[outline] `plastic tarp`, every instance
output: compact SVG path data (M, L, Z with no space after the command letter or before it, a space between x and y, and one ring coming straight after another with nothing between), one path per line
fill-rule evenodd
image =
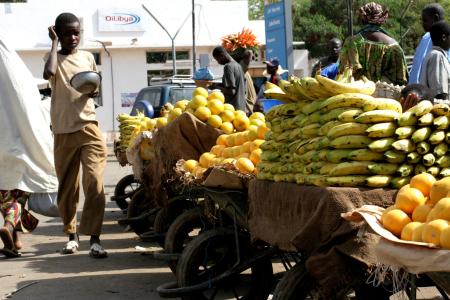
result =
M0 130L1 134L0 143L0 189L6 190L17 189L34 193L48 193L57 191L58 185L54 166L53 149L53 139L50 127L50 118L42 103L35 79L17 53L7 45L5 40L0 35Z

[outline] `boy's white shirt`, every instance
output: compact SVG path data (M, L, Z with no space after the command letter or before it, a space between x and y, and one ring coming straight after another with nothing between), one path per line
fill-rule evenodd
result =
M5 190L18 189L29 192L42 193L56 192L58 188L53 155L53 138L50 128L50 117L43 104L34 77L21 59L13 49L9 47L4 38L0 35L0 130L1 134L0 145L0 189Z

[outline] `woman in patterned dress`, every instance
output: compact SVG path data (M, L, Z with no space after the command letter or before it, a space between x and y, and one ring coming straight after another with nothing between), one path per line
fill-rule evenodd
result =
M339 73L343 73L345 68L352 68L355 79L363 75L373 81L382 81L395 84L402 85L406 84L408 78L407 67L403 51L397 41L390 36L382 27L388 17L388 10L385 10L381 5L374 2L371 2L366 4L359 9L359 15L363 25L362 29L354 35L346 39L342 48L339 59Z

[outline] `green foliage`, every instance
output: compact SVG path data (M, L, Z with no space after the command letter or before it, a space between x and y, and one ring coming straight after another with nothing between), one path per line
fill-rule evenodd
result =
M293 35L294 41L304 41L307 49L310 50L311 57L318 57L326 55L326 46L329 39L336 37L343 39L347 36L347 0L293 0ZM389 17L384 27L401 45L406 55L413 55L421 37L424 33L421 23L421 11L423 7L430 3L437 2L441 4L448 13L450 10L450 1L446 0L399 0L395 1L391 0L376 0L375 2L379 3L389 9ZM264 0L249 0L249 12L252 19L259 19L263 18L264 10ZM357 32L360 27L357 11L359 7L370 1L368 0L352 0L353 14L354 32Z

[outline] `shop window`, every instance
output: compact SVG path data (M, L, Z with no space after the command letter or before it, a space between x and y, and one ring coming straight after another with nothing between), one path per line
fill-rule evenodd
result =
M94 58L96 65L101 65L101 56L99 52L92 52L92 54Z
M151 80L154 78L165 78L173 76L173 70L169 69L170 70L165 69L167 70L147 70L147 78L148 84L150 87ZM177 69L177 75L189 75L191 74L191 70L189 69Z
M146 54L146 58L147 64L160 63L165 63L167 62L165 61L172 60L172 52L170 51L162 51L158 52L147 52ZM179 60L185 60L189 59L189 51L176 51L176 59Z

